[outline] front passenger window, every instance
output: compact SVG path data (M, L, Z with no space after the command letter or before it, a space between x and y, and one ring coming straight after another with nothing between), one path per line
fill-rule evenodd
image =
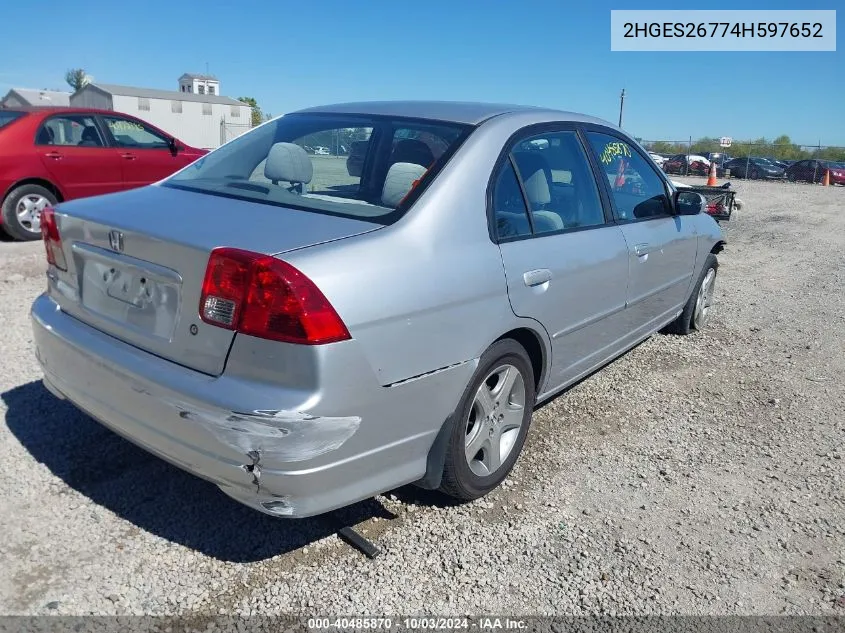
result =
M665 216L671 214L671 208L662 180L646 160L632 147L620 138L596 132L586 132L589 142L607 179L615 205L618 220L637 220Z
M133 120L109 116L104 119L116 143L120 147L130 149L162 149L170 147L168 139L142 124Z

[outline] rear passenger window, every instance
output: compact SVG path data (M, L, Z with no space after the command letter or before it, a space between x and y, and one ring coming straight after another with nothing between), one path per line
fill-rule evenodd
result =
M575 132L571 131L560 131L533 136L518 142L511 153L522 182L530 209L535 234L602 225L605 221L603 210L593 174L589 166L586 154Z
M635 149L618 137L595 132L586 132L589 142L607 179L615 205L618 219L623 221L661 217L670 214L671 209L663 182L651 166Z
M502 166L494 187L493 198L493 207L497 236L501 239L530 235L531 231L524 200L516 175L510 160L506 160Z
M45 121L37 133L36 140L36 145L82 146L91 147L104 147L105 145L99 130L93 118L89 116L77 115L55 116Z

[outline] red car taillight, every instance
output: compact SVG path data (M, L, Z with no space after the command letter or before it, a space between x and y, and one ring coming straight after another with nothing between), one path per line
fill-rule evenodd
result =
M42 238L44 242L48 264L52 265L63 271L67 271L67 262L62 247L61 239L56 222L54 209L47 207L41 211L40 222Z
M215 249L211 253L204 278L199 309L202 320L210 324L260 338L294 343L316 345L351 339L347 328L325 296L309 278L289 264L273 257L238 249L224 247Z

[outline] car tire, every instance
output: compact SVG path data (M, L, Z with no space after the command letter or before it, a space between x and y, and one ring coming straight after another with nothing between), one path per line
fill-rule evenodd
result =
M2 203L0 210L2 212L3 228L10 237L22 241L36 240L41 238L40 227L40 213L44 206L52 206L58 203L54 193L42 186L33 184L25 184L11 190Z
M477 368L455 411L439 491L460 500L467 501L482 497L500 485L512 469L523 447L532 417L536 394L533 369L525 349L513 339L504 339L495 343L482 355ZM498 458L491 448L499 447Z
M758 170L754 169L750 172L750 178L753 179L757 179L759 178L759 174Z
M788 181L793 183L797 181L795 174L793 173L787 173L787 179Z
M664 332L679 335L688 335L694 330L702 330L708 320L713 297L718 269L718 258L711 253L707 257L706 261L692 292L680 316L664 328Z

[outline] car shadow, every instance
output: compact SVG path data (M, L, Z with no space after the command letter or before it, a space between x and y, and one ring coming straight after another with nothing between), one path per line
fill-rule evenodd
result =
M211 483L189 474L150 454L104 427L66 401L60 400L47 391L41 381L33 381L0 394L7 407L6 422L9 429L34 458L70 487L141 529L219 560L234 562L254 562L293 551L332 534L342 527L355 525L373 517L391 519L396 517L375 499L369 499L319 517L288 520L268 516L232 500Z

